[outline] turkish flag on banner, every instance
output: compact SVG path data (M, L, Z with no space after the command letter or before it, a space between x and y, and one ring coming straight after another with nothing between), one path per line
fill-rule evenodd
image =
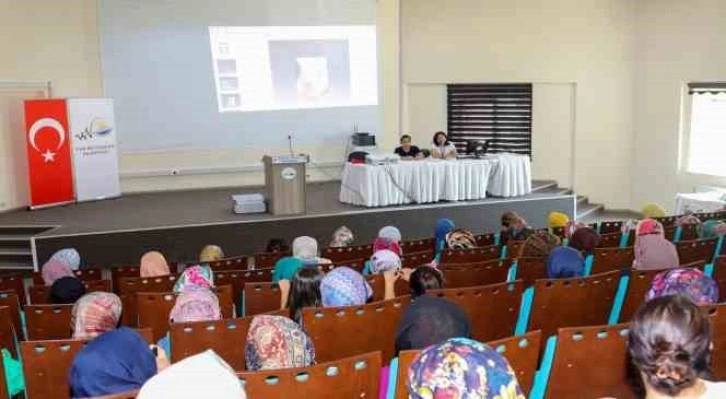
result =
M31 207L68 202L74 200L74 193L70 141L66 100L59 99L49 100L31 100L25 101L26 142L31 196Z

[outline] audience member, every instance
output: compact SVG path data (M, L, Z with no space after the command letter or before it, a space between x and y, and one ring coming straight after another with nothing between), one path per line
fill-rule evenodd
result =
M546 260L547 274L547 279L553 279L579 277L583 276L585 267L585 262L581 252L569 247L558 246L551 251Z
M86 288L82 281L75 277L61 277L54 282L51 287L49 300L51 304L59 305L64 304L73 304L86 293Z
M412 299L414 299L425 294L429 291L444 288L444 278L439 270L429 266L420 266L412 271L408 280Z
M531 235L535 233L535 230L527 224L525 220L520 218L511 224L506 232L506 236L507 240L524 241Z
M568 243L569 246L587 255L592 255L600 242L601 237L592 227L577 227L569 238Z
M645 399L687 398L692 399L713 399L726 397L726 383L711 382L711 353L713 349L712 327L708 315L687 298L679 295L660 297L647 302L637 311L629 328L628 350L633 362L640 374L645 390Z
M188 357L174 364L150 379L145 383L138 394L137 399L196 399L200 398L211 399L246 399L246 394L235 373L229 365L212 350L208 350L199 354Z
M501 219L501 231L507 231L513 224L517 224L524 219L515 212L511 211L507 211L502 214Z
M293 251L292 256L282 258L276 262L273 272L272 284L278 284L281 295L281 310L287 306L290 289L290 281L298 270L306 266L316 266L320 264L331 264L330 260L318 257L318 250L317 241L311 237L306 236L302 236L296 238L293 242Z
M443 218L438 220L436 225L434 237L435 239L435 250L437 255L446 248L446 238L449 232L455 228L454 222L450 219Z
M213 270L208 266L195 265L186 268L174 284L173 291L174 293L186 292L194 290L211 290L214 286Z
M76 354L71 367L69 381L73 397L81 398L108 395L139 389L149 379L155 375L163 362L159 362L150 347L136 331L125 327L102 334L88 343ZM161 353L158 358L165 358L165 354Z
M321 296L321 300L324 307L351 306L355 306L365 304L373 295L372 288L360 273L348 267L337 267L326 274L323 278L320 285Z
M381 250L377 250L370 259L370 274L376 275L391 271L396 272L400 270L402 266L401 260L398 254L388 249Z
M655 203L646 203L642 208L641 212L643 219L649 219L661 217L665 217L666 213L665 209L660 205Z
M433 138L433 145L431 150L431 154L432 158L445 159L452 159L456 158L457 154L457 150L454 144L449 141L447 136L444 132L440 131L436 132Z
M207 263L220 260L224 258L225 256L222 248L216 245L206 245L202 250L200 254L200 263Z
M411 136L406 134L400 137L400 143L401 145L394 150L395 154L399 155L402 160L424 159L424 155L420 148L412 144Z
M273 370L300 367L306 367L315 363L315 351L312 341L305 331L296 323L287 317L268 315L259 315L254 317L251 323L246 342L246 365L248 371Z
M106 332L116 329L119 324L122 312L122 303L120 298L116 294L105 292L92 292L83 296L75 302L72 310L71 323L74 339L91 339Z
M404 350L423 349L431 345L438 344L448 339L457 337L470 338L471 326L469 320L465 312L457 305L445 299L433 296L421 295L414 298L404 313L398 325L395 344L396 352Z
M295 273L291 281L289 299L287 303L290 313L290 318L302 326L302 309L309 307L318 307L322 306L321 294L320 289L321 282L325 274L317 268L301 268Z
M717 282L697 268L687 268L685 269L675 269L662 272L656 275L646 296L646 300L671 295L681 295L686 297L698 305L707 305L719 303L719 290Z
M388 239L394 241L399 244L402 239L402 235L399 229L394 226L389 226L384 227L380 229L378 233L378 237Z
M166 276L171 274L169 266L165 258L160 252L154 251L150 251L143 255L140 262L140 277L145 278L150 278Z
M289 252L289 246L285 240L281 238L271 238L268 242L266 246L266 252L270 253Z
M687 214L678 218L675 222L676 226L682 227L688 225L699 225L701 224L701 220L699 218L692 214Z
M73 277L75 276L69 264L64 260L52 258L42 266L42 277L45 285L50 287L57 280L63 277Z
M679 267L679 259L677 250L674 244L665 238L663 227L660 223L652 219L644 219L638 225L636 229L636 236L634 248L635 256L633 267L640 270L674 269Z
M548 218L548 224L550 228L555 228L566 227L570 221L569 216L565 213L553 211L549 213Z
M410 399L451 398L506 399L525 399L514 372L505 357L492 348L473 340L465 338L451 338L439 344L424 349L415 359L408 370L407 388Z
M169 323L177 323L220 320L222 316L218 297L213 292L203 289L195 289L181 292L177 297L174 306L170 312L169 317ZM159 340L157 344L160 347L167 353L171 353L170 338L169 334Z
M346 226L341 226L334 232L330 244L329 242L329 247L337 248L346 247L350 246L354 240L354 236L352 231Z
M716 237L726 235L726 222L718 220L708 220L700 225L698 230L699 238L703 239Z
M70 269L74 271L79 269L81 261L80 255L78 251L74 248L64 248L54 253L51 258L55 260L61 261L69 265Z
M538 231L528 237L527 238L522 249L522 256L527 257L547 257L553 249L561 245L561 241L560 238L546 231Z
M475 236L470 231L462 229L455 229L446 234L446 240L447 248L452 249L469 249L477 247Z

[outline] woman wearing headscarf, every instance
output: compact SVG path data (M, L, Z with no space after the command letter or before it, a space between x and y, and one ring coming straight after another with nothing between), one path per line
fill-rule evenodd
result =
M211 399L246 399L246 394L234 371L229 365L212 350L206 351L186 358L174 364L152 378L145 383L138 394L137 399L196 399L200 398Z
M354 240L354 236L352 231L346 226L341 226L334 232L330 243L329 242L329 247L338 248L350 246Z
M452 249L468 249L475 248L477 245L475 237L470 231L463 229L452 229L446 236L446 244L447 248Z
M522 249L522 256L527 257L547 257L553 249L561 245L561 241L560 238L546 231L538 231L527 238Z
M666 213L665 209L660 205L656 203L646 203L642 208L641 212L643 219L650 219L660 217L665 217Z
M451 338L461 337L462 338L470 338L471 326L469 320L465 312L457 305L445 299L433 296L423 295L415 298L403 314L398 326L396 336L396 351L423 349L431 345L437 344Z
M66 248L60 250L56 252L52 255L51 259L61 261L69 265L70 269L74 271L79 269L81 261L79 252L74 248Z
M679 259L677 250L674 244L665 238L662 225L658 222L652 219L644 219L638 225L636 229L636 238L634 247L635 257L633 268L641 270L674 269L679 267Z
M116 394L139 389L143 384L157 373L157 360L149 346L137 332L125 327L117 329L100 335L86 344L76 355L73 361L69 375L69 379L72 397L82 398Z
M220 260L224 258L224 253L220 246L214 245L206 245L202 250L200 254L200 263L207 263Z
M174 293L185 292L195 290L211 290L214 286L213 272L210 267L206 266L194 265L196 266L187 267L179 278L175 283L173 290Z
M73 304L86 293L86 288L82 281L75 277L63 277L56 280L51 287L50 292L50 303L58 305L65 304Z
M388 239L394 241L399 244L402 239L402 235L399 229L393 226L386 226L381 228L378 233L378 237Z
M403 254L400 244L401 238L401 233L396 227L392 226L386 226L379 230L378 236L376 238L373 243L373 251L375 252L381 250L389 250L394 252L400 256Z
M450 398L505 399L526 399L519 385L515 373L504 356L486 345L467 338L451 338L441 343L426 348L415 358L408 371L407 387L410 399L426 399L443 397Z
M299 236L293 242L293 251L292 256L282 258L276 262L273 271L272 284L278 284L281 295L281 309L285 308L288 301L290 286L290 281L298 270L306 266L316 266L322 264L331 264L330 260L318 257L318 247L317 242L314 238L307 236Z
M116 329L118 326L122 311L122 303L120 299L116 294L105 292L91 292L80 298L73 306L71 318L71 323L74 339L92 339L103 333Z
M268 315L259 315L254 317L251 323L246 342L246 360L247 370L254 371L271 370L310 366L315 363L315 350L311 339L299 325L287 317Z
M446 237L449 232L455 228L453 220L443 218L438 220L435 230L435 235L434 233L435 241L435 252L437 255L446 248Z
M671 295L681 295L686 297L698 305L709 305L719 303L719 290L718 285L715 280L710 277L705 275L702 271L696 268L688 268L686 269L677 269L665 271L656 275L646 296L646 301L656 298Z
M508 240L522 241L527 239L531 235L535 233L534 229L528 225L524 219L520 219L513 222L509 227L505 235Z
M203 289L195 289L181 292L177 297L174 306L169 315L169 323L178 323L217 320L222 319L221 311L218 297L213 292ZM163 348L166 353L170 353L170 338L168 334L159 340L157 344L159 347Z
M600 236L595 230L588 226L583 227L577 227L569 238L568 245L573 248L587 255L592 254L602 238Z
M546 260L547 274L547 279L553 279L579 277L583 276L585 267L585 262L581 253L573 248L558 246L551 251Z
M156 251L150 251L143 255L140 261L140 277L145 278L150 278L166 276L171 274L167 261L161 253Z
M698 233L700 239L711 238L726 235L726 222L718 220L709 220L699 225Z
M501 230L504 231L508 230L510 226L514 224L524 220L524 219L515 212L511 211L507 211L502 214L501 219Z
M548 218L548 223L550 228L566 227L570 220L568 215L564 213L554 211L549 213Z
M63 277L73 277L75 276L69 264L64 260L52 258L42 266L42 275L45 286L52 286L55 281Z
M322 280L320 286L322 305L325 307L350 306L364 305L373 294L371 287L361 274L353 269L346 267L336 267L332 271L328 272Z
M699 225L701 224L701 220L699 218L692 214L687 214L678 218L675 223L676 226L682 227L686 225L690 225L694 224Z

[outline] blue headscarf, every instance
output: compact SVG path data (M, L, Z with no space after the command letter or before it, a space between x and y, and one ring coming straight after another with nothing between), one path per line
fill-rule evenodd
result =
M91 341L77 353L72 365L69 377L72 397L88 397L108 395L139 389L149 379L157 373L156 360L148 345L137 332L125 326L115 330L104 333Z
M446 236L449 232L455 228L454 222L449 219L443 218L438 220L435 230L435 236L436 252L438 253L443 250L446 246Z
M550 279L577 277L583 276L585 265L584 260L580 252L572 248L568 247L559 246L552 250L546 260L547 272L547 277Z

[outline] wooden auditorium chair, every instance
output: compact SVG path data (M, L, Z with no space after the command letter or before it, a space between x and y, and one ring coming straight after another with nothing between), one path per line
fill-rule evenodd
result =
M522 280L527 288L532 286L536 280L548 278L547 277L546 257L519 257L516 261L512 269L510 280L515 279Z
M602 234L600 236L600 240L597 245L597 248L620 248L621 246L623 235L621 232L612 232L614 233Z
M26 327L28 340L51 340L70 339L72 335L71 320L71 313L74 305L49 305L27 305L25 309Z
M167 276L151 278L131 277L120 277L118 285L118 294L122 302L123 309L122 316L122 325L130 327L135 327L138 325L137 298L136 294L142 292L168 292L172 290L177 278L176 274Z
M624 248L596 248L593 253L592 263L587 272L586 270L586 275L593 274L598 274L612 271L632 268L634 257L634 247L626 247Z
M11 322L19 340L25 339L24 329L22 323L21 310L19 298L15 291L0 291L0 307L7 307L9 310Z
M170 359L175 362L209 349L213 350L235 370L246 370L245 343L251 322L253 317L238 318L209 321L182 323L173 323L169 326L171 347Z
M441 252L440 264L468 263L485 261L499 259L501 252L501 248L497 245L493 245L486 247L481 247L466 249L446 249Z
M475 235L476 243L478 247L486 247L495 245L499 245L499 240L496 233L487 233L483 234ZM433 238L432 241L433 244Z
M711 277L717 282L719 289L720 302L726 302L726 256L720 256L714 261L714 266L711 272Z
M232 270L243 270L248 269L248 256L237 256L208 262L208 266L215 272L219 271Z
M522 252L525 242L524 240L509 240L506 244L505 248L503 249L503 253L507 259L508 258L515 259L521 257Z
M100 268L84 268L73 271L75 277L82 281L88 281L103 280L103 270ZM44 280L42 276L42 272L33 272L32 275L33 286L44 286L45 284ZM138 273L135 275L138 276Z
M328 259L333 263L337 263L359 259L368 259L372 256L373 250L372 244L367 245L340 247L326 247L321 250L321 257Z
M12 356L17 359L18 357L18 348L16 347L16 343L19 336L17 335L12 322L11 309L6 306L0 306L0 349L4 348L9 350Z
M50 304L50 291L51 287L44 285L33 285L27 288L30 299L30 303L36 305ZM86 293L101 291L102 292L112 292L111 280L91 280L87 281L82 281L86 289Z
M700 240L678 242L676 246L681 264L685 264L699 261L703 261L708 264L712 263L716 254L716 250L720 237L711 238Z
M508 259L501 260L496 259L488 261L467 263L449 264L445 266L440 266L444 276L446 288L458 288L478 286L506 282L509 276L512 260Z
M111 268L111 273L112 287L115 293L119 294L120 282L121 278L127 278L140 277L140 266L115 266Z
M726 380L726 304L717 304L715 305L705 305L700 307L710 316L712 325L713 345L713 349L711 362L713 375L717 381L721 381Z
M401 257L402 267L405 268L415 269L416 268L423 265L429 264L434 258L433 251L424 252L412 253L407 254L405 251Z
M242 270L227 270L214 273L214 278L215 284L220 286L225 285L231 285L233 294L234 304L237 309L244 309L243 304L243 295L245 283L252 282L268 282L272 280L273 268L268 268L266 269Z
M623 221L603 221L605 222L600 222L599 227L599 234L604 235L615 233L620 233L622 229Z
M254 261L254 265L255 269L260 269L273 268L276 262L280 259L284 257L291 256L291 252L287 251L282 252L258 252L253 255Z
M268 282L259 282L257 283L246 283L244 287L244 309L243 316L252 316L277 310L281 308L281 293L278 285Z
M20 302L21 307L22 306L28 303L25 291L22 275L18 274L9 274L0 276L0 292L5 291L12 291L16 293Z
M401 241L399 244L404 255L409 254L424 252L433 252L435 240L432 238L428 238L424 239L416 240Z

